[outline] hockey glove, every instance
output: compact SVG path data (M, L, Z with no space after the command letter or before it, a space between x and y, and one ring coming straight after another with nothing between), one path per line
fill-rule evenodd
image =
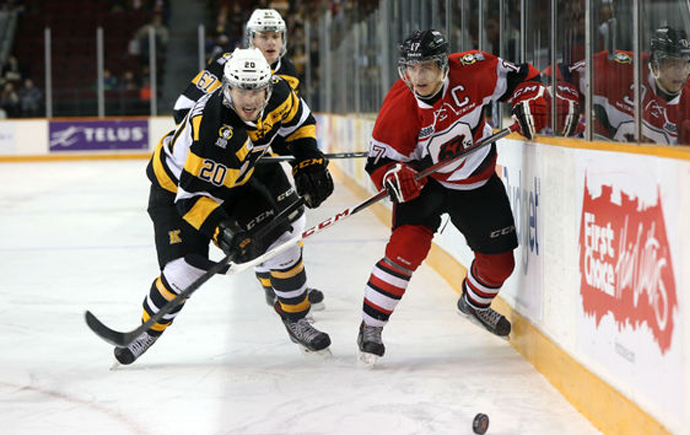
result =
M512 114L514 119L518 122L519 128L519 132L529 140L533 139L536 133L546 127L549 113L549 107L547 99L544 97L547 95L545 87L540 83L532 81L527 81L519 84L516 88L511 99L513 106Z
M322 157L310 158L297 162L293 168L292 172L297 192L300 196L304 197L306 205L310 208L316 208L333 193L334 187L333 181L330 173L327 168L328 161L325 157L321 156Z
M417 171L405 163L395 163L393 167L386 172L383 177L383 185L387 190L392 201L396 203L403 203L417 198L420 194L422 189L426 183L426 179L420 180L417 179Z
M573 84L563 81L557 81L557 122L554 130L558 132L563 136L572 136L576 134L578 130L580 115L579 93L577 89ZM549 93L552 87L549 87Z
M233 262L240 263L244 263L252 260L262 254L262 250L254 239L254 235L252 231L245 230L235 219L228 219L219 224L214 235L214 240L218 247L227 255L233 256Z

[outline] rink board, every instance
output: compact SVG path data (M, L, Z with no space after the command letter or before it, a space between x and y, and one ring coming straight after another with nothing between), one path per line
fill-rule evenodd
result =
M514 213L520 246L516 251L516 269L505 285L497 306L510 316L515 328L510 342L582 412L605 433L663 433L690 434L690 404L686 392L690 390L690 333L684 308L688 303L686 270L690 270L690 235L681 218L690 212L690 154L687 149L595 143L553 139L527 143L514 135L500 142L497 172L506 186ZM152 118L91 119L46 121L41 119L0 121L0 161L93 158L145 158L164 134L174 127L169 117ZM320 146L327 152L366 151L374 121L352 117L319 115L318 131ZM465 267L473 258L462 237L450 224L437 237L428 261L458 289ZM375 191L365 172L362 158L332 161L340 177L363 198ZM386 202L375 208L383 220L390 219ZM145 140L148 146L133 144L134 140Z
M681 223L681 217L689 212L690 198L686 188L690 177L690 154L687 149L638 146L543 139L529 144L515 135L500 142L497 172L506 186L513 210L520 245L516 252L516 269L503 288L499 305L510 311L515 328L511 343L544 374L584 414L606 433L690 433L689 375L687 353L690 349L688 325L683 308L687 303L685 270L690 266L688 231ZM358 151L365 147L374 122L353 117L321 116L319 126L320 141L325 149L334 152ZM449 224L435 239L436 244L466 268L473 257L461 234ZM375 190L358 163L349 160L338 165L351 179L371 193ZM433 265L443 274L458 266L446 260ZM459 279L451 282L459 290Z

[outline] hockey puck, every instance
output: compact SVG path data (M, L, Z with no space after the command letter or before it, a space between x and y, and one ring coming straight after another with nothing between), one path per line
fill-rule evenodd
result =
M485 414L479 413L474 417L473 424L473 432L480 435L485 434L489 426L489 417Z

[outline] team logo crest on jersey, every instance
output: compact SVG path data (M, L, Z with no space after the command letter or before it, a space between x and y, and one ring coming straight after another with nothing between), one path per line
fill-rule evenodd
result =
M460 61L462 65L467 65L474 64L475 62L484 60L484 57L482 53L470 53L463 55Z
M632 58L630 54L621 52L616 52L613 57L613 60L618 63L625 64L629 64L632 62Z
M233 130L231 126L226 125L222 125L218 132L220 137L216 140L215 145L225 149L227 145L228 140L233 136Z
M169 238L169 243L170 245L177 244L182 242L182 240L180 236L181 230L172 230L168 232Z

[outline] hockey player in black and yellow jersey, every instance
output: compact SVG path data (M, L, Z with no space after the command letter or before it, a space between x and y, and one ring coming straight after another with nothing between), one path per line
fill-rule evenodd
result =
M237 49L225 63L222 87L199 99L175 130L166 135L158 145L147 168L147 174L151 182L148 211L154 225L156 246L161 273L154 281L143 303L143 322L148 319L207 270L211 264L208 255L211 240L238 263L252 260L273 247L302 233L305 222L303 210L278 220L279 213L298 199L284 172L281 180L271 180L276 185L282 185L285 189L279 197L273 195L271 188L254 176L256 162L279 136L298 162L292 172L296 188L310 209L317 207L333 192L333 183L323 154L318 150L315 137L315 121L309 109L284 80L271 74L270 66L258 49ZM277 298L275 308L293 341L310 352L326 351L331 342L329 336L313 327L305 317L310 308L300 246L296 245L263 263L269 270ZM127 347L115 348L115 357L121 364L130 364L153 344L179 313L182 304ZM260 227L272 230L257 232Z
M246 47L260 49L266 59L271 66L273 74L279 76L288 82L290 86L299 95L301 81L297 70L293 63L285 56L287 48L287 35L286 24L278 12L273 9L256 9L252 14L246 25ZM201 97L217 89L221 84L224 66L231 53L220 53L210 60L205 68L196 75L177 99L174 106L173 113L175 123L179 124L190 109Z
M255 9L246 25L246 43L248 47L259 49L271 66L273 74L281 77L299 94L300 79L295 67L285 55L287 48L287 27L279 13L274 9ZM179 124L192 107L199 99L218 88L220 85L224 67L231 53L222 53L213 58L208 64L206 68L197 74L176 101L174 111L175 123ZM279 163L258 165L255 172L255 176L264 180L276 197L282 193L285 187L281 184L273 184L270 180L280 179L282 175L275 175L284 171ZM275 295L271 282L269 270L262 266L256 266L255 272L260 284L264 291L267 303L272 307L275 301ZM324 310L324 294L319 290L309 287L308 296L313 310ZM272 151L278 154L290 154L289 150L285 148L285 142L280 138L276 138L271 145Z

